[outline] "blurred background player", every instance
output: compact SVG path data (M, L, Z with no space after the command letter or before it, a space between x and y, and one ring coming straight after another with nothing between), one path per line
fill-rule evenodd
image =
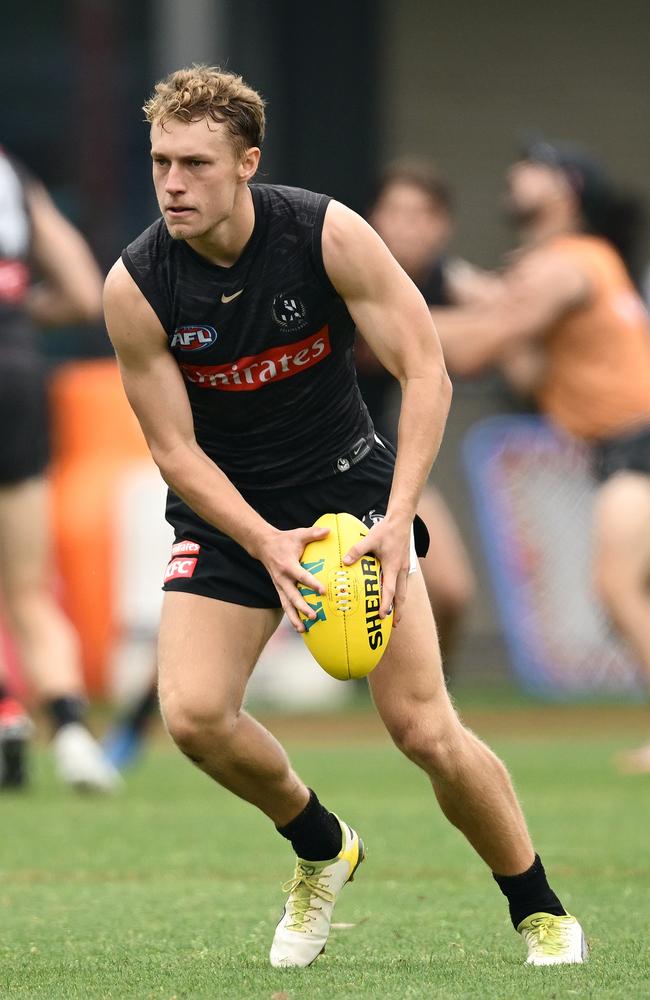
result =
M368 219L399 263L416 285L430 306L439 307L465 302L466 296L488 292L492 281L465 262L448 256L447 251L453 230L453 208L450 188L434 165L424 160L404 159L390 164L381 175ZM472 598L475 584L470 561L458 529L447 506L439 492L430 483L423 493L418 510L430 532L430 549L421 566L438 630L446 675L459 623ZM365 342L359 337L356 348L356 362L360 389L378 432L395 444L400 396L399 384L380 363Z
M80 788L109 791L119 778L83 722L86 703L76 634L52 594L51 544L46 471L49 454L45 363L39 355L37 327L94 321L101 315L101 274L86 243L76 229L60 214L43 186L0 149L0 412L3 431L0 446L0 578L2 619L13 641L32 690L46 711L54 731L53 745L57 770L63 781ZM0 787L16 787L26 782L25 747L32 725L20 703L10 696L4 664L0 664ZM33 284L32 265L39 280Z
M635 201L618 193L598 163L576 147L538 141L530 142L508 173L508 207L521 239L521 248L504 274L501 289L488 303L451 310L433 310L450 369L468 375L497 360L510 368L513 381L533 394L542 412L565 431L592 444L593 466L598 483L593 526L593 580L610 618L637 657L650 690L650 327L648 315L632 281L637 272L636 250L641 220ZM628 769L650 771L650 743L621 757L621 764Z

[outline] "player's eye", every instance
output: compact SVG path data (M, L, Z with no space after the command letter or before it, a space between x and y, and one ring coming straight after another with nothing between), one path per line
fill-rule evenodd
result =
M198 167L204 165L206 161L204 161L196 159L192 159L189 164L193 167Z

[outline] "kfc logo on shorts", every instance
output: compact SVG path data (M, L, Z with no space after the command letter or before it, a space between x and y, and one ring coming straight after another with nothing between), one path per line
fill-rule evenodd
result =
M185 555L197 555L200 551L200 544L190 540L183 540L173 544L171 552L172 556L173 557Z
M301 299L296 296L288 295L281 293L275 296L272 306L272 313L274 321L284 330L293 331L299 330L306 326L307 322L307 318L305 306Z
M187 325L176 328L176 329L171 341L171 348L178 347L182 352L198 351L206 349L216 342L217 338L217 332L213 327L200 325Z
M164 582L166 583L172 580L182 578L190 578L193 576L197 562L197 558L174 558L169 563L166 568L164 576Z

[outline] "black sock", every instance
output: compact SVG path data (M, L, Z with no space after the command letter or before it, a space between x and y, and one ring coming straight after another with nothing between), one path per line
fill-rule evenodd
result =
M145 692L130 710L126 712L122 720L123 724L128 725L139 734L144 731L154 714L157 714L158 701L157 692L157 686L155 684Z
M539 855L535 854L534 864L526 871L514 876L501 876L493 873L493 877L508 900L511 919L515 930L523 920L532 913L543 912L561 916L567 914L560 901L548 884L545 871Z
M342 830L336 817L322 806L313 790L309 789L310 793L309 802L298 816L285 826L277 828L278 832L292 843L293 848L299 858L313 861L328 860L337 856L342 846Z
M86 700L77 696L64 696L48 700L45 707L53 727L54 734L64 726L71 723L82 723L86 712Z

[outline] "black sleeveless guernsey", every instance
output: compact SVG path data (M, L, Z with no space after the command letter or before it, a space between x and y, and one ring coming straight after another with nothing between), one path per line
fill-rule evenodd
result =
M322 263L321 235L328 196L290 187L251 184L255 215L254 230L239 259L230 268L214 265L198 254L184 241L171 238L161 218L125 249L121 255L126 268L158 316L185 381L198 444L239 488L264 489L305 484L332 474L339 456L373 440L373 427L357 385L353 356L354 324L345 305L328 278Z

